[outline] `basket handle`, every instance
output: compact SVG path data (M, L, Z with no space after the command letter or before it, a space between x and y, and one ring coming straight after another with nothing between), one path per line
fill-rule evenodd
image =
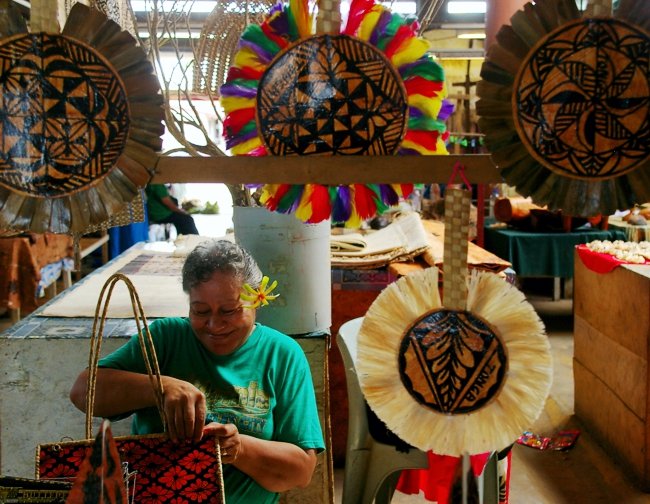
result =
M166 432L167 428L166 417L164 411L164 391L158 362L152 338L144 311L135 287L128 277L120 273L115 273L108 278L101 291L96 308L90 343L86 403L86 439L92 439L92 421L95 398L95 394L98 364L108 307L115 285L120 281L124 282L129 291L141 349L149 378L153 388L157 407Z

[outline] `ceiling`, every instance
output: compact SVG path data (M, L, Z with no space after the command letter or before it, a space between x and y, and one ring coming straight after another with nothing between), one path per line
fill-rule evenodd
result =
M484 30L485 14L450 14L447 7L450 2L461 3L477 3L470 0L382 0L385 4L390 6L394 12L400 12L407 7L416 12L421 20L428 14L431 19L426 29L422 31L429 40L446 40L455 39L460 32L469 30L480 31ZM193 38L197 38L209 14L217 4L217 0L163 0L144 0L128 0L133 7L138 25L139 32L143 34L147 32L147 14L144 9L150 9L156 2L160 5L175 4L176 16L186 30L190 29ZM441 43L441 51L465 50L468 46L467 41ZM242 5L257 5L274 3L274 0L245 0L245 3L237 0L233 0L228 5L236 8ZM27 18L29 14L30 0L13 0ZM476 49L466 54L470 56L476 54ZM189 43L181 43L181 47L185 46L189 47ZM473 48L483 47L479 42ZM432 11L436 14L431 18Z

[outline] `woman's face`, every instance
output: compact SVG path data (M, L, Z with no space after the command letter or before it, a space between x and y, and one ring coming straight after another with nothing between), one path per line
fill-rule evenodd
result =
M251 334L255 320L255 310L243 307L240 296L243 287L241 281L231 274L219 272L215 272L209 280L200 283L189 290L189 300L190 304L189 319L192 327L197 337L204 347L216 355L228 355L241 346Z

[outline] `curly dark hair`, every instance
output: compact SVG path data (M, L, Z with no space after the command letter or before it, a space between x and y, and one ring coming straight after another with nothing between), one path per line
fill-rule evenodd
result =
M202 242L194 248L186 258L182 271L182 288L187 293L195 286L210 279L216 271L229 273L241 279L242 283L247 283L254 288L259 287L262 279L262 273L255 259L243 248L232 241L220 239L213 239Z

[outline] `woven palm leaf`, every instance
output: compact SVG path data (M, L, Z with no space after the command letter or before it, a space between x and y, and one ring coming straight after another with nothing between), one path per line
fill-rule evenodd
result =
M245 27L251 23L260 23L268 11L275 2L271 0L258 0L243 2L229 2L220 0L206 19L202 28L198 46L197 57L194 61L193 82L193 90L197 93L218 96L220 87L226 82L228 71L234 61L234 56L237 51L240 37Z
M526 5L512 16L510 25L502 26L488 52L477 88L479 127L486 136L486 143L505 181L524 196L530 196L535 203L573 215L610 214L650 199L650 119L646 111L650 105L650 47L648 31L650 13L645 0L626 0L619 2L612 16L582 17L573 0L542 0ZM596 60L610 73L596 73L593 65ZM596 46L590 42L596 39L600 41Z
M355 0L350 3L346 23L342 24L339 1L325 0L319 1L315 28L313 21L313 1L293 0L275 5L261 24L249 24L243 32L226 82L220 89L220 101L225 112L224 135L230 154L251 156L424 155L448 154L445 141L448 136L445 121L454 107L448 102L443 68L436 62L427 41L417 35L416 19L391 12L389 8L375 1ZM363 221L396 205L413 191L413 184L351 184L342 185L299 184L263 184L259 202L272 211L291 213L304 222L317 223L327 219L353 227L359 227ZM333 162L331 170L339 168Z
M0 228L38 232L53 232L79 235L103 223L123 211L140 193L150 179L162 145L163 102L157 77L144 52L137 46L134 38L100 12L75 3L61 33L14 33L12 37L0 39L0 46L6 47L2 62L6 77L3 88L9 126L0 132L4 137L0 163ZM44 120L39 113L42 104L32 99L25 99L26 107L18 108L10 101L22 98L28 86L41 86L44 81L55 91L42 91L48 113ZM38 78L30 81L31 76L22 76L20 62L34 50L44 52ZM50 60L66 66L67 73L51 73L49 64ZM36 128L24 128L34 117L42 123L42 133Z
M444 306L439 293L438 270L432 267L402 277L382 291L366 313L359 332L356 366L364 395L369 405L388 428L408 443L422 450L431 450L435 453L455 456L503 449L513 443L541 413L550 389L552 368L549 345L542 322L520 291L492 273L475 271L467 278L467 225L469 218L469 192L460 199L468 207L460 215L446 204L455 189L447 189L445 201Z

